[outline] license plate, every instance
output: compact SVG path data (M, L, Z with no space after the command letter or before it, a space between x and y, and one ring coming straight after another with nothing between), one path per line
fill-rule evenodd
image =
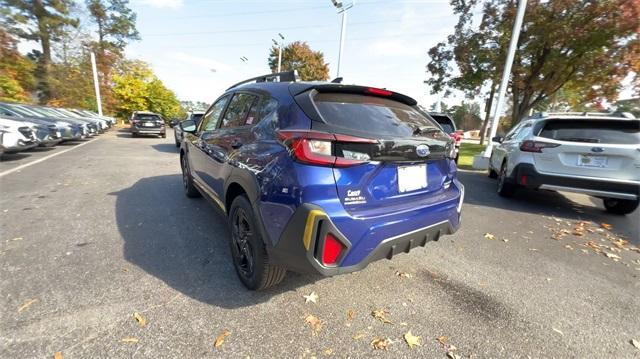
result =
M398 178L398 189L400 193L402 193L422 189L427 187L427 167L426 163L421 165L405 166L401 166L397 168Z
M154 127L154 123L148 122L147 122L142 125L145 127Z
M607 167L608 157L604 156L579 155L577 164L578 166L587 167L597 167L602 168Z

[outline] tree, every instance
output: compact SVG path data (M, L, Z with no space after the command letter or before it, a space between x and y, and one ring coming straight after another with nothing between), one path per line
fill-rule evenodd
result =
M285 46L282 50L282 56L281 71L297 70L301 80L307 81L326 80L329 78L329 68L327 63L325 63L323 53L319 51L313 51L306 42L296 41ZM278 48L274 46L270 50L268 61L269 66L274 74L277 70L278 64Z
M160 114L165 118L172 118L179 117L184 113L177 98L173 92L164 86L164 85L153 73L147 64L141 61L125 61L121 62L116 74L113 77L113 91L116 102L116 115L122 118L128 118L135 111L152 111Z
M78 20L70 16L70 9L73 5L73 0L0 0L0 4L4 9L2 16L4 25L8 27L11 32L26 40L39 42L42 48L38 63L39 69L35 72L38 76L38 85L40 101L44 104L50 98L49 69L52 62L52 53L51 49L52 43L58 40L65 25L78 25Z
M88 9L91 21L95 24L96 28L97 41L89 43L91 49L96 52L96 64L99 73L101 92L104 96L103 100L104 106L108 111L114 107L115 103L109 88L111 80L111 70L116 63L123 58L123 51L128 41L140 39L139 34L136 28L136 14L128 6L130 1L126 0L86 0L87 9Z
M463 101L460 105L456 105L451 108L450 112L453 118L457 128L461 130L467 130L478 129L482 121L480 117L480 107L477 103L473 102L467 102Z
M636 21L640 15L640 7L633 2L625 0L598 1L566 0L530 0L527 5L526 14L517 48L509 85L512 106L511 119L515 124L532 108L545 101L569 83L575 88L574 92L586 99L603 99L614 100L621 87L621 82L638 64L640 55ZM426 68L434 77L428 81L435 92L445 89L459 89L467 93L477 91L481 86L495 82L504 62L504 54L511 35L517 2L512 0L487 0L482 3L482 19L478 27L474 27L470 20L473 12L480 2L476 0L452 0L453 11L460 16L453 35L429 50L431 60Z
M35 81L33 75L35 64L26 57L20 54L17 49L17 41L7 32L0 27L0 101L7 101L24 102L29 101L31 94L35 87Z

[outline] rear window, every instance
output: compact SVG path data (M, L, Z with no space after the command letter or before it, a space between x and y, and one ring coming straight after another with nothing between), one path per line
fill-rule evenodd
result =
M356 132L385 137L410 137L418 133L422 133L438 128L432 121L410 106L399 102L383 98L355 94L333 93L318 93L313 99L322 117L326 122L334 127L345 129L349 132Z
M593 143L614 144L640 144L640 121L592 120L565 120L547 121L538 136L541 137L562 141Z
M453 125L452 121L449 117L445 116L436 115L430 114L431 117L441 126L444 131L448 133L452 133L456 131Z
M152 120L157 121L162 119L157 115L143 114L137 114L136 117L136 119L141 120Z

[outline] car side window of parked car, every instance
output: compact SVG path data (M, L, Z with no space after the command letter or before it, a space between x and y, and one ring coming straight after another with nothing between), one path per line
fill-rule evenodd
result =
M513 138L513 139L517 140L521 140L525 138L525 137L529 135L532 125L531 123L526 123L520 128Z
M236 93L232 99L225 113L220 128L228 128L244 126L253 124L256 119L255 109L259 101L258 96L245 93ZM249 120L249 115L253 108L254 109L251 118L253 119Z
M505 136L504 141L508 141L514 138L515 136L518 132L522 125L523 124L519 124L515 127Z
M216 129L221 115L231 96L227 95L219 99L209 110L205 115L200 123L199 132L208 131L212 131Z

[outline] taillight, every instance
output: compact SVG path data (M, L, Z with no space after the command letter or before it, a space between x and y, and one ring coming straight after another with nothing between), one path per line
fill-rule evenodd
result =
M393 93L390 91L382 89L376 88L367 88L365 91L366 93L374 95L383 96L387 97L392 95Z
M343 247L341 243L335 236L329 233L325 236L322 257L322 263L325 265L333 265L337 264L338 259L343 249Z
M520 146L520 150L524 152L530 152L541 153L544 148L554 148L560 146L560 144L550 143L546 142L529 140L526 140L522 142Z
M301 162L314 165L338 167L347 167L362 164L369 161L363 160L358 160L335 156L334 151L334 143L377 143L376 140L361 138L345 135L335 135L323 132L309 131L279 131L279 137L290 150L297 160Z

